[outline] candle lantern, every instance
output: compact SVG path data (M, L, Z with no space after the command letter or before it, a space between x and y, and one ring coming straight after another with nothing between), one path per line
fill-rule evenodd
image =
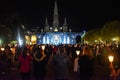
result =
M45 45L42 45L42 50L46 49L45 48Z
M109 62L111 62L112 64L114 57L112 56L108 56Z
M76 54L79 55L80 54L80 50L76 50Z
M2 51L4 51L6 49L2 47L1 50Z

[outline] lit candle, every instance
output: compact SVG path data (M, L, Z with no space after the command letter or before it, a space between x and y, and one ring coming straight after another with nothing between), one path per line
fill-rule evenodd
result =
M79 55L80 54L80 50L76 50L76 54Z
M1 51L4 51L5 49L6 48L1 48Z
M13 48L10 48L11 51L13 51Z
M42 50L46 49L45 48L45 45L42 45Z
M109 62L111 62L112 64L114 57L112 56L108 56Z

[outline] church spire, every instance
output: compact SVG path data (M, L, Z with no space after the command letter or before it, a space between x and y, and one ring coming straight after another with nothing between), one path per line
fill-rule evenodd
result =
M48 25L48 21L46 17L45 23L45 27L46 27L50 26Z
M57 1L55 0L55 2L54 13L53 26L54 31L56 28L57 30L59 25L58 16L58 10L57 5Z
M45 32L49 31L49 26L47 18L46 18L45 22L45 26L44 30Z
M67 25L67 21L66 18L65 18L63 26L63 31L68 31Z
M65 18L63 26L67 26L67 22L66 18Z

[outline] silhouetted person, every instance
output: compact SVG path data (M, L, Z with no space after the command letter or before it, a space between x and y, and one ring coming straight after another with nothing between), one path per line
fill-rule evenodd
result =
M33 71L35 79L36 80L44 80L46 75L46 68L47 62L47 58L45 54L44 50L42 50L41 46L38 45L37 48L36 52L33 54L34 59L33 64Z
M80 67L79 70L79 76L80 80L90 80L91 77L93 73L93 66L94 60L91 48L87 46L86 45L83 49L83 52L81 56L80 57L78 62Z

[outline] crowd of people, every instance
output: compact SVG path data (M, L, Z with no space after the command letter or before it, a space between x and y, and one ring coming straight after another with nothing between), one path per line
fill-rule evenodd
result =
M94 44L90 45L86 44L76 44L72 45L68 44L58 45L58 46L47 44L48 45L39 44L41 45L36 44L34 45L25 45L21 47L17 46L6 46L5 45L4 50L0 50L0 67L2 71L0 72L6 72L4 71L7 66L14 64L16 60L17 61L19 62L18 69L20 73L21 79L22 80L32 80L31 76L35 77L34 78L34 80L45 80L46 77L49 73L49 77L52 74L54 74L54 78L48 79L51 80L119 80L120 74L120 50L120 45L112 45ZM112 55L115 57L112 68L108 59L108 55ZM76 54L76 50L79 50L80 54ZM73 77L73 79L69 79L71 78L72 75ZM42 48L42 46L45 46L45 48ZM3 48L3 46L0 47Z

